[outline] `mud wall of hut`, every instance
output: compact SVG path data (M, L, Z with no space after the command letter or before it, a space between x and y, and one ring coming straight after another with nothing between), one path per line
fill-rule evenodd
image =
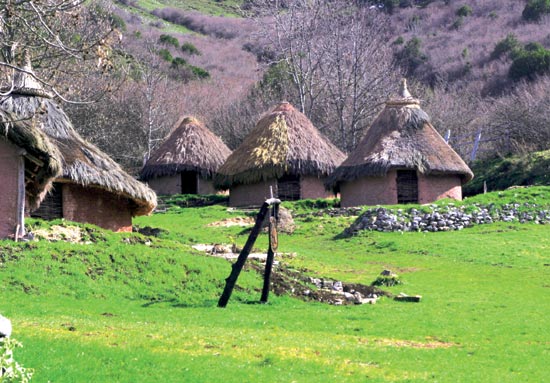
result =
M276 180L270 180L268 181L253 184L233 186L230 190L230 195L229 206L261 206L265 200L270 197L270 186L276 187Z
M92 188L87 188L73 184L63 184L63 217L68 220L91 223L106 229L122 232L128 232L132 231L132 217L128 199L116 195L100 189Z
M333 193L326 190L324 186L324 180L316 177L301 177L300 182L301 194L301 198L304 199L332 198L334 197Z
M207 180L203 178L199 177L198 180L197 190L197 194L203 195L210 194L216 194L217 192L216 188L214 186L212 181L211 180Z
M0 173L2 176L2 181L0 185L0 238L6 238L7 236L14 235L17 224L17 201L18 181L19 173L18 168L20 161L18 153L18 148L12 145L4 139L0 139Z
M340 187L341 203L341 207L346 207L366 205L391 204L397 204L397 195L396 174L396 170L392 170L387 173L386 177L363 177L350 182L343 182Z
M148 182L149 187L153 189L157 194L162 195L167 195L180 194L182 189L181 178L179 174L173 176L159 177L151 179Z
M462 196L461 178L457 175L449 175L433 176L418 174L418 195L419 203L422 204L429 203L444 198L451 198L461 200Z

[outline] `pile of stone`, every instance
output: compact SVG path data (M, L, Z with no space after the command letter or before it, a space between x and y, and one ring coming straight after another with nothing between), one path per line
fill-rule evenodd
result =
M367 230L384 232L401 231L411 231L430 232L460 230L478 224L487 224L499 221L525 223L530 222L538 224L550 224L550 210L539 208L533 204L507 204L497 207L493 204L486 206L477 205L465 207L461 206L457 207L452 204L442 207L435 205L426 206L422 211L414 208L408 210L402 209L387 209L382 207L366 210L344 233L348 235L353 235L362 230Z
M331 296L331 299L325 299L328 303L336 305L351 304L375 304L380 297L375 291L364 294L349 286L345 285L340 281L334 281L310 277L308 281L317 287L318 291L315 293L310 290L306 290L303 294L306 296L314 296L312 295L320 296L319 292L324 292L329 294L321 294L322 297Z

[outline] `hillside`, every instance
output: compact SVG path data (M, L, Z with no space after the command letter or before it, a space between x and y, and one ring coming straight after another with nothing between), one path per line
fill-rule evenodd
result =
M185 114L198 116L232 148L236 147L258 119L273 103L285 99L301 107L318 128L342 149L349 151L356 145L388 96L396 91L398 78L404 75L410 79L413 94L422 99L423 107L431 116L435 126L442 135L451 134L450 143L465 159L469 159L475 137L483 131L479 153L481 157L547 149L550 144L550 132L542 127L550 123L550 98L545 90L550 84L545 58L550 55L550 41L547 34L550 18L543 15L539 20L524 19L525 2L492 0L452 2L442 0L426 1L368 1L365 17L379 24L362 35L377 37L372 43L377 48L359 59L366 85L359 100L361 107L347 94L336 95L343 89L336 87L336 77L329 82L327 73L312 74L331 55L318 51L319 63L294 74L285 65L292 61L284 47L274 45L274 16L288 14L284 10L278 14L266 1L155 1L121 0L114 2L111 11L116 17L122 37L120 48L131 76L123 85L97 105L65 105L82 133L128 167L137 168L142 164L143 157L165 137L178 119ZM321 28L302 42L307 50L307 41L314 39L316 49L329 41ZM101 80L84 85L91 88L101 85ZM398 66L372 69L391 62ZM116 136L129 138L123 142L116 140ZM284 8L297 2L282 2ZM334 103L335 98L343 100L341 105ZM380 58L372 52L383 52Z
M215 306L231 267L228 261L191 248L199 243L243 244L248 234L247 227L215 225L211 223L248 216L246 212L218 205L185 209L172 203L166 212L135 220L144 233L113 234L93 226L60 221L28 221L36 236L51 238L23 243L0 241L2 313L13 321L13 336L25 345L13 354L22 365L36 369L32 382L131 382L149 380L172 382L228 381L315 382L329 378L343 382L392 382L397 380L455 382L545 381L545 351L550 336L546 322L550 251L548 225L513 222L480 225L457 232L422 233L417 232L399 233L364 232L349 238L335 239L357 216L335 216L329 211L313 207L323 201L307 201L286 205L294 211L297 228L293 234L279 234L279 263L273 275L290 275L359 284L371 284L385 268L397 273L402 284L383 288L391 294L423 295L420 303L402 303L385 296L373 305L330 305L312 300L289 289L281 296L271 293L268 305L257 305L262 284L259 264L249 261L226 310ZM540 188L489 194L471 199L471 208L494 200L530 208L535 197L539 208L550 209L549 189ZM255 246L258 250L266 249L267 237L263 233Z

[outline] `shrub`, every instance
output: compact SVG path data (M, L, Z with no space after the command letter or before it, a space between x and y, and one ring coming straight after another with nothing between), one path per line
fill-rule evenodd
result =
M187 64L186 60L180 57L176 57L172 59L171 66L174 68L178 68L187 65Z
M159 42L163 44L175 46L173 47L177 48L179 47L179 43L178 39L172 36L164 34L161 34L159 38Z
M456 11L456 15L460 17L467 17L471 15L473 11L471 7L467 5L463 5Z
M550 13L550 0L530 0L526 5L522 13L523 19L527 21L537 21L541 19L543 15Z
M464 23L464 18L463 16L459 16L453 23L450 28L454 30L457 30L461 28Z
M519 47L519 42L514 34L510 33L502 40L498 42L490 55L490 57L492 60L500 58L502 55L510 53L518 49Z
M171 62L173 61L173 58L169 50L167 49L162 49L158 51L159 56L166 61Z
M396 57L401 66L406 69L408 75L412 74L420 65L428 60L428 56L422 52L421 48L422 42L420 38L414 37L406 43L402 50L399 51L396 55Z
M398 36L400 37L396 38L392 44L393 45L402 45L404 42L404 38L402 36Z
M536 50L521 50L514 59L508 73L509 77L515 80L526 78L532 80L538 75L541 75L550 73L550 50L547 50L539 46Z
M202 68L194 66L189 66L190 69L194 76L199 79L205 79L210 78L210 76L209 72Z
M183 52L192 55L201 55L201 53L192 43L186 42L182 44L181 49Z

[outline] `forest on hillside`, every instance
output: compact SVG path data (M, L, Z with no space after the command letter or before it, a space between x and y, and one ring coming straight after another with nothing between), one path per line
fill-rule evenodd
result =
M20 70L24 51L30 51L34 71L44 87L53 91L79 132L129 169L136 170L183 116L193 115L201 119L234 149L263 113L279 100L289 100L341 149L348 152L356 146L387 99L396 94L400 77L408 78L412 94L419 98L438 130L465 159L469 159L475 137L482 137L478 156L502 155L548 149L550 138L550 0L461 0L384 0L328 1L283 0L153 1L125 0L84 2L43 0L15 5L2 0L0 11L1 68L3 93L9 90L14 71Z

